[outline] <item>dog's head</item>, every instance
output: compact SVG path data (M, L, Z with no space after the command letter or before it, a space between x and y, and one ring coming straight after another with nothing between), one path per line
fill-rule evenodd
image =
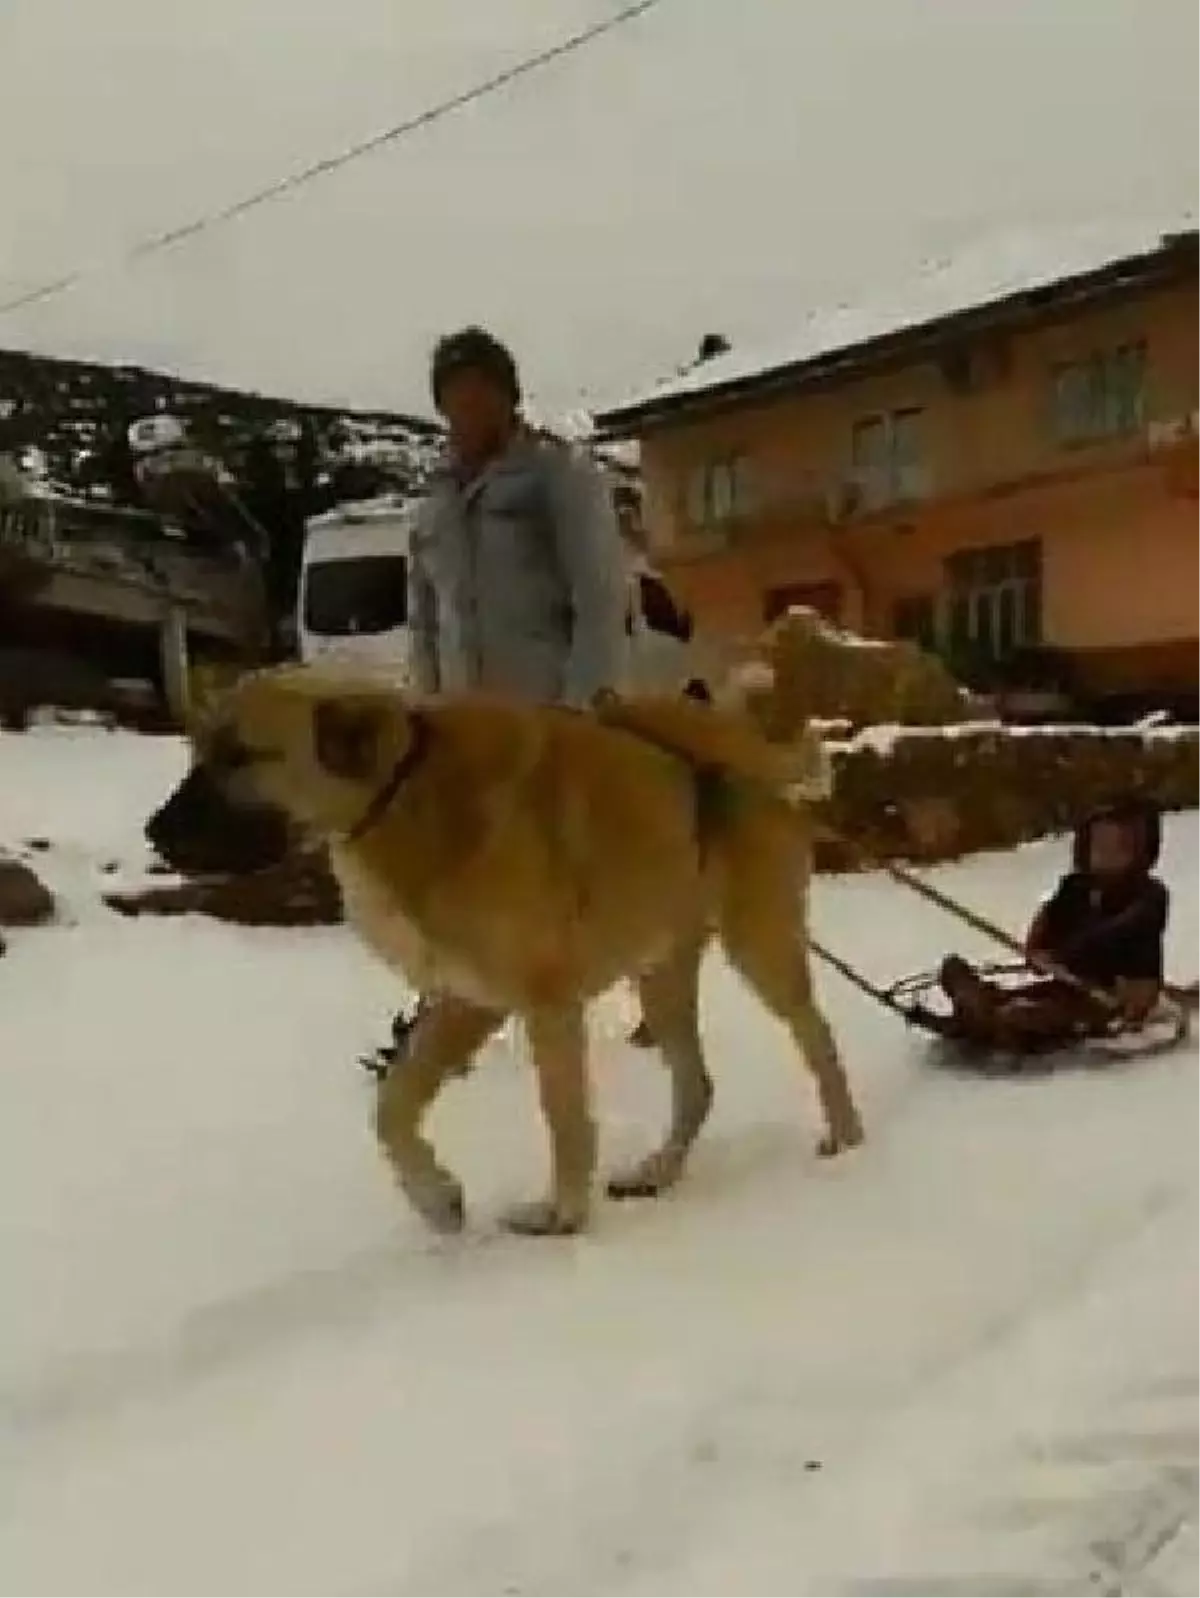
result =
M314 668L286 667L248 675L226 695L191 729L192 765L185 779L147 825L146 838L168 863L183 871L246 873L279 863L298 832L327 836L348 832L358 825L411 739L410 717L396 693L385 686L342 679Z

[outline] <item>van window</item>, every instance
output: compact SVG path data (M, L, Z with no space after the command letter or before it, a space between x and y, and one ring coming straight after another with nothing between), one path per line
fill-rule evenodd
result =
M642 614L650 630L686 642L693 636L693 622L689 613L678 606L663 580L643 572L638 578Z
M309 563L305 571L303 625L312 635L338 637L388 632L406 625L408 617L407 560L399 555L374 555Z

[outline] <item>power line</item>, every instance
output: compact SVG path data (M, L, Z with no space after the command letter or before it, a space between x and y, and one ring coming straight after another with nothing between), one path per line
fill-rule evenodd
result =
M335 154L319 160L228 205L183 224L148 237L127 248L118 264L134 263L238 217L345 166L441 119L568 55L652 10L663 0L639 0L616 13L519 62L476 85ZM1 316L60 295L101 268L81 268L0 303Z

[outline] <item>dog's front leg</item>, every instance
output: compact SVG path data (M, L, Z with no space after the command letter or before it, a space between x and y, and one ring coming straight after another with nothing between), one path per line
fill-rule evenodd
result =
M667 960L642 975L639 982L641 1003L648 1030L672 1076L672 1117L669 1132L661 1146L629 1170L612 1177L607 1191L614 1198L652 1197L666 1191L682 1177L687 1158L710 1112L714 1087L706 1067L699 1031L698 987L700 964L707 940L707 933L685 940Z
M541 1105L550 1136L551 1182L549 1198L523 1205L510 1212L506 1222L512 1230L525 1234L564 1235L583 1229L588 1219L596 1154L596 1132L591 1113L587 1078L585 1014L581 1003L561 1008L542 1008L525 1017L538 1080Z
M433 1149L421 1133L422 1119L447 1077L464 1069L483 1042L503 1021L504 1015L450 995L438 995L423 1003L403 1059L394 1064L380 1082L376 1114L376 1134L406 1196L421 1216L438 1231L460 1231L466 1218L461 1184L437 1162Z

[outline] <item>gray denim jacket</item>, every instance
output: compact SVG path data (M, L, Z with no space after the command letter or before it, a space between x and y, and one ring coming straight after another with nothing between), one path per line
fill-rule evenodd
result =
M416 686L426 692L478 689L539 702L584 705L600 688L619 688L625 679L628 565L607 482L595 464L572 449L522 434L473 481L463 486L448 469L436 479L416 519L410 554L410 613L412 673Z

